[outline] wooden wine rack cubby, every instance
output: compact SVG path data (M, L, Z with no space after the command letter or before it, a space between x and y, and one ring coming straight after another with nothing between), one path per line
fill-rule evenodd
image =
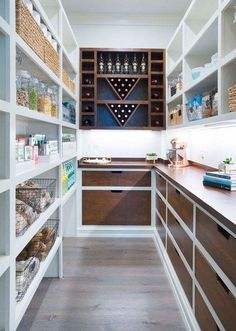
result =
M80 129L144 129L161 130L165 129L166 123L166 110L165 71L165 50L161 49L94 49L90 48L86 49L82 48L80 56ZM135 53L138 63L138 73L122 73L107 73L106 68L103 73L98 73L98 61L102 52L105 65L110 54L114 65L118 53L122 66L126 53L129 59L130 67ZM140 65L143 53L146 61L146 73L140 73Z

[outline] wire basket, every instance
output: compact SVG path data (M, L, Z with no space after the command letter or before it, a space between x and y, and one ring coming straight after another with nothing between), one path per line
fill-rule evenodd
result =
M42 31L27 7L22 0L16 0L16 31L20 36L29 46L39 57L40 59L44 61L44 40L45 38Z
M17 199L16 200L16 236L22 236L27 230L32 223L39 217L38 213L33 210L34 209L22 201Z
M39 252L38 257L40 261L44 261L55 242L58 234L59 219L49 219L44 225L41 229L38 234L40 234L40 239L42 244L39 250Z
M23 184L23 186L18 186L16 190L16 198L23 201L24 202L33 208L37 213L41 213L47 209L55 200L56 188L56 179L31 179Z
M44 61L47 66L59 77L60 73L59 55L48 40L45 37L44 43L45 47L44 48Z
M35 256L30 258L25 261L17 261L16 264L16 301L19 302L22 300L28 289L31 283L38 271L40 266L40 262L36 254Z

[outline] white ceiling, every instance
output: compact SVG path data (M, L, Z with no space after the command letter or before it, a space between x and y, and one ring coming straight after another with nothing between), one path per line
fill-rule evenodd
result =
M63 5L65 9L68 13L70 12L88 15L89 14L97 14L106 15L110 14L137 15L156 15L175 16L179 17L183 15L191 1L192 0L62 0Z

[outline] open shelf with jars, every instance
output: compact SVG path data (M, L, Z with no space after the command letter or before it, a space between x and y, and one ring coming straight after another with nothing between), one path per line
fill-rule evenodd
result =
M160 130L165 128L165 54L164 50L144 49L81 49L80 96L81 109L80 114L80 129L145 129Z

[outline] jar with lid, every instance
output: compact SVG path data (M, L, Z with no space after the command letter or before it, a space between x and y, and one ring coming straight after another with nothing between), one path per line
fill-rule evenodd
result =
M31 77L27 70L21 70L17 72L17 76L16 85L17 86L16 99L17 105L27 107L29 106L29 86Z
M37 111L37 107L38 93L39 82L37 78L33 77L32 76L29 85L29 89L28 93L29 99L29 109L35 111Z
M51 89L52 93L51 94L51 116L53 117L57 117L57 110L58 112L57 105L57 88L56 86L52 86Z
M51 115L51 98L48 92L48 90L47 86L43 83L42 82L39 89L38 100L38 111L48 115Z

